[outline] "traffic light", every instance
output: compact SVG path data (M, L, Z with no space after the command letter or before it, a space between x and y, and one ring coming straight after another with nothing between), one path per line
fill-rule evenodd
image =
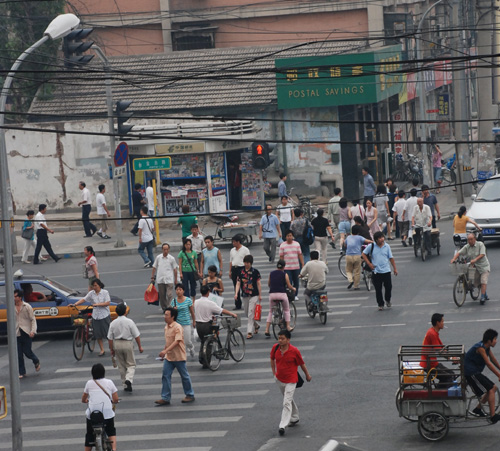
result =
M116 104L117 128L117 132L119 136L123 136L127 134L133 127L133 125L125 125L129 118L133 116L133 112L126 112L132 103L132 101L118 101Z
M252 145L252 161L254 169L263 169L268 166L267 162L268 150L268 144L264 142L254 142Z
M271 155L274 151L276 148L276 143L268 143L267 146L268 146L267 161L267 166L270 166L276 159L276 155Z
M83 53L90 49L94 43L93 41L82 42L82 39L86 38L93 30L92 28L87 28L83 29L77 29L71 32L66 36L65 36L63 41L64 63L65 67L69 69L77 65L85 65L93 59L94 55L83 55Z

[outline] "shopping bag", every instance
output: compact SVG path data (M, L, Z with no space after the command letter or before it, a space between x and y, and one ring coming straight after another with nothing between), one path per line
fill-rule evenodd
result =
M260 321L261 319L262 308L261 304L257 304L255 308L254 320L256 321Z
M146 290L144 294L144 298L146 302L150 305L159 305L158 294L158 292L153 283L150 283Z
M214 302L221 308L222 308L224 302L224 298L213 293L210 293L207 298Z

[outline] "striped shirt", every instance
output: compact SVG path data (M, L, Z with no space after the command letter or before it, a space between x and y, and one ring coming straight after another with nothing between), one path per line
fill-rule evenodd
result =
M299 242L293 241L290 245L285 240L280 246L279 253L280 259L284 259L286 263L285 270L293 270L300 269L300 265L299 256L302 254Z
M176 298L172 302L172 306L178 308L178 316L176 320L177 323L183 326L192 324L192 320L190 312L190 307L194 305L190 297L186 297L182 303L178 303Z

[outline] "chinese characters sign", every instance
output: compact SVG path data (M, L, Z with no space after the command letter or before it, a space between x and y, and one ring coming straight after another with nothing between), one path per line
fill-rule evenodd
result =
M133 160L133 167L134 171L142 171L163 170L167 170L171 168L171 157L153 157L151 158L142 158Z
M296 58L276 59L275 64L277 71L277 87L278 109L285 109L375 103L399 93L402 77L401 46L397 45L382 48L373 52L346 55L316 56Z

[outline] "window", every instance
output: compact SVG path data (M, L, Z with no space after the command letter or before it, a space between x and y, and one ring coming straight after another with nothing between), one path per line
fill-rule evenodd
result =
M174 51L205 49L215 48L215 32L218 27L212 27L208 25L199 25L193 26L186 25L181 29L172 31L172 45Z

